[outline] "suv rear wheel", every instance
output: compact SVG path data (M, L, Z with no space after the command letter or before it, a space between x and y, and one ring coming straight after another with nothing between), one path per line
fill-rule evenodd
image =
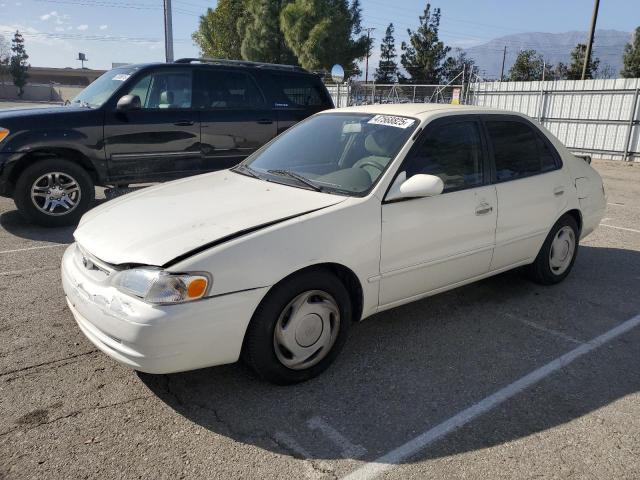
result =
M68 160L57 158L52 158L35 163L24 170L17 181L14 194L14 200L18 209L27 220L37 224L49 227L56 227L72 225L77 223L82 215L88 210L95 198L95 190L93 182L88 173L80 166Z

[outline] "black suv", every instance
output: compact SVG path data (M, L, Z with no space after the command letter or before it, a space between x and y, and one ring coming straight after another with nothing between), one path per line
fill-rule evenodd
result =
M334 107L331 98L319 77L298 67L239 61L192 59L182 59L172 63L127 66L110 70L86 88L66 107L0 111L0 195L13 198L20 212L29 220L47 226L69 225L77 222L94 200L94 185L113 186L162 181L231 167L291 125L317 112Z

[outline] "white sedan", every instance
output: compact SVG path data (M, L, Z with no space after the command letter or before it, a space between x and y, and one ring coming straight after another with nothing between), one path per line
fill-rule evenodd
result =
M570 274L580 240L593 231L601 220L606 203L602 179L589 164L573 155L549 132L523 115L463 106L408 104L365 106L328 111L309 118L272 141L235 168L176 181L130 194L90 211L83 218L62 261L62 279L69 306L81 330L103 352L129 367L149 373L170 373L235 362L241 357L263 378L281 384L305 381L326 369L345 344L350 325L373 314L524 265L534 281L554 285Z

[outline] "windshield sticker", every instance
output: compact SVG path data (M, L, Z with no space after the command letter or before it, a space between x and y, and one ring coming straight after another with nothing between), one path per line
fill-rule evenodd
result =
M413 119L399 116L385 115L376 115L367 123L371 124L382 125L405 129L410 127L414 124L415 120Z
M117 81L123 81L127 80L130 76L129 74L116 74L112 79L112 80Z

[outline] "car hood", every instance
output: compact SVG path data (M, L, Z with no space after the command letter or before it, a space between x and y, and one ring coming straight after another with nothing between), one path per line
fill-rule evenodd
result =
M342 202L346 197L318 192L260 180L229 171L221 171L180 180L144 189L107 202L84 215L74 235L77 242L90 253L103 261L113 264L138 264L162 266L177 258L235 236Z

